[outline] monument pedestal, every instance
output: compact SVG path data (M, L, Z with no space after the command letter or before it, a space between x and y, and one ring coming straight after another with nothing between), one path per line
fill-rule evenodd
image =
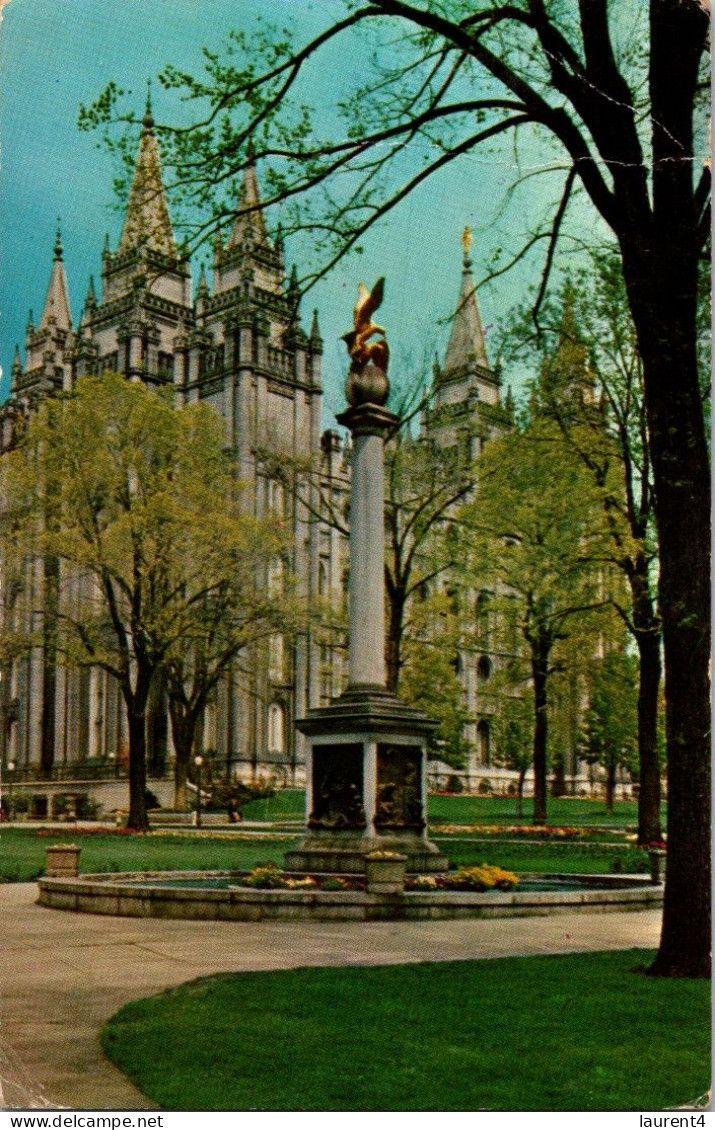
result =
M385 689L384 533L384 444L386 436L399 425L399 418L385 407L389 389L386 370L375 367L367 340L382 329L369 320L382 299L382 279L369 296L363 287L355 312L355 330L346 336L352 361L347 388L350 407L336 418L352 433L352 459L350 512L349 633L349 677L347 690L327 707L311 709L295 725L306 737L307 837L285 857L289 869L306 872L364 873L366 854L377 851L400 853L407 857L406 870L421 873L447 870L448 862L427 839L425 813L427 740L438 724ZM383 342L382 356L386 367L388 346Z
M352 686L329 706L311 710L295 725L307 738L307 791L308 835L286 858L286 866L293 871L312 872L363 873L365 855L373 851L394 851L406 854L408 872L440 872L446 870L449 862L426 837L425 805L426 787L426 744L437 724L378 685Z

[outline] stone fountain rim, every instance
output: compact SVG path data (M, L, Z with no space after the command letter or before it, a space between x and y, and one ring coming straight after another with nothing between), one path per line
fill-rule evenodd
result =
M239 886L217 890L192 887L138 886L133 884L178 879L240 878L246 871L155 871L89 874L70 878L40 878L38 902L45 907L116 916L240 920L287 918L340 919L489 917L540 914L653 909L662 904L663 888L644 876L582 875L578 879L599 881L599 888L574 891L495 891L489 892L409 891L398 894L377 894L364 891L264 890ZM553 879L574 879L574 875L552 874L538 876Z

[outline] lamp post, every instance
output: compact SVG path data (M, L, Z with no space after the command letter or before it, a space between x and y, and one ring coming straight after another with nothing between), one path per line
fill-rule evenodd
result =
M196 769L196 787L197 791L196 810L196 827L201 827L201 773L203 762L202 756L198 755L194 757L194 762Z

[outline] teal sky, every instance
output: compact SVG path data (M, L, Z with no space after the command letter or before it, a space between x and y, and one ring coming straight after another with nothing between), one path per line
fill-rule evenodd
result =
M78 131L78 104L91 102L111 78L132 94L137 111L143 108L147 76L155 75L168 61L193 72L200 68L200 46L219 48L232 25L248 29L260 13L281 24L293 22L306 37L345 10L340 0L165 0L11 0L4 9L0 37L0 363L4 372L0 394L6 396L15 341L23 345L29 307L40 317L49 276L56 219L61 218L73 318L78 318L91 272L98 276L104 232L115 247L121 222L112 192L113 162L96 135ZM503 193L515 175L512 149L505 147L501 157L478 152L455 163L429 181L364 240L364 255L346 261L304 299L304 322L308 323L313 306L318 306L325 343L326 427L343 404L344 348L337 338L349 327L356 285L386 275L386 298L381 314L393 351L393 378L422 368L424 358L436 349L442 355L459 287L461 257L460 234L466 223L474 229L473 261L477 279L494 246L514 245L537 217L557 182L544 177L531 183L544 186L502 212ZM535 261L480 292L483 321L494 335L510 307L519 301L539 262ZM339 84L351 81L344 56L335 56L308 80L315 104L329 106ZM178 108L155 83L154 110L158 121L177 121ZM310 248L288 244L286 257L304 268ZM194 261L194 279L198 278L199 254Z

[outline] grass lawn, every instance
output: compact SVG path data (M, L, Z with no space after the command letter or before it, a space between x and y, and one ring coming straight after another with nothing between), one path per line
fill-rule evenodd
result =
M428 799L428 812L431 823L486 824L498 823L513 824L529 824L532 818L533 800L526 797L523 804L524 817L516 817L516 799L507 797L457 796L430 795ZM577 826L602 825L616 827L637 826L637 805L635 801L620 801L616 803L613 814L608 814L603 799L569 798L548 799L548 822L553 825ZM305 814L304 792L300 789L281 789L272 797L249 802L241 808L245 819L264 820L302 819Z
M285 854L298 840L293 836L259 836L248 838L206 831L183 834L161 830L143 835L129 835L118 833L84 833L74 829L38 834L38 830L14 827L0 829L0 882L31 881L43 873L46 848L54 843L73 842L82 847L81 868L82 872L110 872L140 870L204 869L217 870L247 869L270 859L281 865ZM506 843L498 841L474 842L474 838L436 837L436 843L455 865L489 862L516 871L538 871L573 873L607 873L615 870L648 872L646 852L598 845L588 848L578 843Z
M284 853L296 842L296 838L260 837L245 839L204 833L184 835L160 831L144 835L104 834L100 833L84 834L71 830L39 836L36 830L6 828L0 831L0 882L27 881L37 878L44 870L46 848L54 843L73 842L82 847L81 870L85 872L110 872L138 870L207 869L213 870L250 869L258 863L270 860L282 863Z
M516 816L516 799L507 797L454 796L430 795L428 799L428 810L430 823L499 823L527 825L531 823L533 811L533 798L525 798L523 804L524 817ZM615 803L613 814L608 814L604 799L565 797L551 798L547 802L547 820L550 825L581 827L599 825L618 827L637 827L637 803L633 801L619 801ZM665 805L662 816L665 822Z
M303 789L280 789L271 797L252 800L241 806L243 818L247 820L266 821L301 820L305 819L305 794Z
M632 951L379 967L325 968L220 975L202 979L124 1007L105 1026L102 1043L107 1055L149 1096L167 1110L536 1110L656 1110L693 1101L710 1087L709 981L651 979L636 971L652 959L651 951Z
M539 843L506 843L493 836L486 842L474 842L472 838L442 837L433 834L432 839L453 864L472 865L486 861L516 872L558 872L579 874L622 873L649 873L649 861L647 852L638 848L626 849L619 845L597 844L587 847L578 843L549 842Z

